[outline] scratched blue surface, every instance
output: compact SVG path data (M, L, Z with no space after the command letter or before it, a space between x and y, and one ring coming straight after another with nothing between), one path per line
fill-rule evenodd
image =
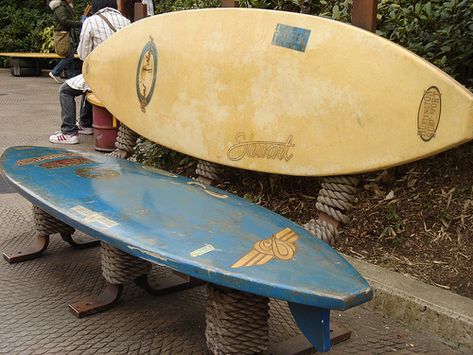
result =
M7 149L0 161L4 174L22 195L52 215L82 231L107 242L130 254L161 264L206 281L256 294L324 308L346 309L369 300L372 296L371 289L364 279L332 248L292 222L268 210L221 190L209 187L210 191L229 196L224 199L211 196L198 186L187 184L193 180L181 177L170 177L145 169L139 164L91 153L40 147L15 147ZM266 239L287 226L299 235L293 260L271 260L264 265L236 268L230 267L251 250L255 242ZM79 165L50 169L39 165L83 157L94 161ZM113 171L115 176L107 179L88 178L78 175L76 170L86 168L99 169L94 172ZM61 154L71 152L71 156L54 158L31 164L18 165L16 161L53 154ZM77 205L99 213L99 218L87 217L77 212ZM192 252L210 244L215 250L199 256L191 256Z
M278 24L273 35L272 44L283 47L303 52L305 51L311 31L307 29L285 25L283 24Z

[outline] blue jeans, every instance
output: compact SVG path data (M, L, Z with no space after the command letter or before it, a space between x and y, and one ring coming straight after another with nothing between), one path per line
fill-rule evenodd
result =
M51 73L55 76L60 76L64 69L66 69L69 78L70 78L78 74L75 69L73 61L74 61L75 46L71 36L70 38L70 51L67 57L61 59L51 71Z
M92 127L92 105L87 101L85 93L81 90L71 88L67 83L63 83L60 88L59 94L61 109L61 132L65 134L77 134L76 119L76 106L75 97L82 95L81 107L79 121L83 127Z

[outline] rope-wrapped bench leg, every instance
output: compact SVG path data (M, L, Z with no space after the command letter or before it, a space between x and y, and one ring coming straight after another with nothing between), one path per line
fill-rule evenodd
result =
M213 285L207 284L208 296L206 315L206 339L208 349L215 354L255 354L267 349L269 345L268 323L269 319L269 299L238 291L228 289L218 288ZM223 166L206 161L199 160L196 170L199 181L208 184L221 181L225 170Z
M106 287L100 295L87 298L74 303L69 304L70 310L79 318L107 310L119 302L123 289L123 285L132 281L153 295L160 295L170 293L197 286L201 283L184 276L176 275L171 276L162 281L158 287L152 287L149 282L148 275L152 268L152 264L149 262L126 253L102 241L101 246L101 257L102 273L106 281ZM123 159L133 154L134 147L139 136L134 132L122 124L119 128L117 139L115 144L118 149L107 155Z
M358 179L351 176L342 176L340 177L325 177L322 183L322 187L319 193L317 200L316 207L319 212L319 216L317 220L313 219L302 226L316 236L332 246L338 238L338 225L347 223L348 219L347 213L352 209L353 203L357 189Z
M269 317L269 299L238 291L219 288L209 284L208 287L208 298L206 312L206 339L208 349L215 354L251 354L258 353L265 350L269 345L268 325Z
M199 160L196 169L196 173L198 176L198 180L203 183L209 185L215 182L219 182L223 179L223 175L225 170L224 166L203 160Z
M81 248L99 245L97 241L90 242L82 244L77 243L72 239L72 235L75 231L75 229L45 212L37 206L33 206L33 213L36 232L33 243L26 248L15 251L7 252L3 253L4 258L10 263L15 263L33 259L40 256L47 248L49 243L49 236L53 234L59 233L64 240L75 247Z
M103 292L98 296L92 297L70 304L69 307L74 314L79 318L109 309L119 302L123 289L123 285L132 281L139 277L148 274L152 267L151 263L128 254L102 241L101 246L101 256L102 274L106 281L106 286Z
M115 145L117 149L110 153L107 154L110 156L125 159L133 154L134 148L139 137L139 135L127 127L123 124L120 124L116 141Z

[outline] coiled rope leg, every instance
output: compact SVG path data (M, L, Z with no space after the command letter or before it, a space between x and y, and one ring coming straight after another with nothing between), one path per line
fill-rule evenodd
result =
M68 305L74 315L80 318L109 309L119 302L123 289L123 285L130 282L143 275L145 275L151 270L152 266L150 262L134 257L106 243L101 242L101 256L102 274L106 281L106 286L103 292L98 296L93 296Z
M137 139L139 138L139 135L121 123L119 127L117 138L115 143L115 147L118 148L112 152L107 154L107 155L118 158L126 159L133 154Z
M268 322L269 318L269 299L246 293L222 288L209 284L207 285L208 295L206 314L206 339L208 349L215 354L251 354L258 353L265 350L269 345L269 338L268 334L269 328Z
M140 277L146 277L152 267L151 263L132 256L102 241L101 246L101 259L102 273L106 281L106 287L100 295L87 298L74 303L68 304L71 311L79 318L106 310L114 306L120 299L123 289L123 285ZM119 158L126 158L132 154L138 138L138 135L121 123L118 133L115 145L117 149L107 155Z
M75 231L75 229L52 216L36 206L33 206L33 214L36 232L35 234L35 238L32 244L25 248L11 252L7 252L3 253L4 259L10 263L15 263L33 259L40 256L47 248L49 244L49 236L53 234L59 233L63 240L67 242L74 247L78 249L97 246L99 242L95 241L84 243L77 243L72 239L72 235Z
M74 303L68 304L71 311L79 318L107 310L119 302L123 291L124 284L134 281L138 285L150 293L156 295L160 295L177 291L193 287L199 284L187 278L177 275L169 276L158 288L154 288L149 284L148 275L152 268L151 263L126 253L102 241L101 246L101 259L102 273L106 281L106 285L103 291L100 295L87 298ZM137 141L138 135L124 125L120 125L119 131L116 142L117 149L113 152L107 155L119 158L126 158L132 154Z
M197 180L208 185L217 182L221 182L225 169L223 166L210 162L202 160L199 160L196 169L196 173L198 176Z
M342 176L338 177L325 177L322 183L322 187L318 195L316 207L319 212L318 220L312 219L307 223L302 226L316 236L332 246L338 238L338 228L341 223L345 224L348 220L347 213L351 210L357 189L358 179L351 176Z
M269 345L268 323L269 319L269 299L238 291L219 287L209 284L207 285L208 295L206 314L206 339L208 349L215 354L251 354L260 352L266 349ZM209 184L221 181L225 167L200 159L196 171L199 181Z

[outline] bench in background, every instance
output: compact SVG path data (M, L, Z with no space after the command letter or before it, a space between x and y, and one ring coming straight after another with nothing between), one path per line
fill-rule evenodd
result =
M11 57L11 74L14 76L37 76L41 75L41 61L47 59L59 59L63 58L54 53L16 52L1 52L0 56L7 57ZM79 58L76 53L75 58Z

